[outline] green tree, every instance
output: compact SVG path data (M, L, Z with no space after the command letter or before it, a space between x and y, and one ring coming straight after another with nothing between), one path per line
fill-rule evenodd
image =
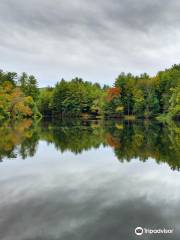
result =
M180 85L176 87L172 89L171 88L172 94L172 95L170 99L170 105L168 113L172 118L175 118L179 119L180 117Z
M44 88L40 90L40 94L38 102L38 108L42 115L45 116L51 116L52 114L52 100L53 92L53 88L51 88L47 87L49 88Z
M22 73L21 77L19 79L19 83L22 90L26 96L31 96L35 102L37 101L39 97L39 93L38 84L36 78L32 75L28 76L26 73Z

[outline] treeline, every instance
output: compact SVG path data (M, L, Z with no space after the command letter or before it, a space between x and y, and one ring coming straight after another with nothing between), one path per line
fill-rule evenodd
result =
M80 78L76 78L69 81L63 79L54 86L41 89L38 88L37 81L34 76L29 76L24 72L19 78L16 73L5 73L0 70L0 118L7 118L36 116L40 113L44 116L77 117L87 117L92 116L109 118L114 117L123 118L121 117L152 118L158 117L161 119L180 119L180 65L175 65L168 69L160 72L152 78L145 73L139 76L135 76L130 73L126 74L122 72L116 79L113 86L111 87L106 86L102 87L97 83L93 83L85 81Z
M86 114L95 115L103 115L103 109L105 94L105 92L98 83L93 84L90 82L84 81L79 78L75 78L70 81L66 81L63 79L56 84L54 88L50 88L42 89L40 94L39 103L38 105L41 113L44 115L62 116L61 117L67 116L76 117L81 116Z
M70 81L61 80L54 88L43 89L40 94L39 109L43 115L78 116L86 116L86 114L92 116L119 117L129 116L139 118L153 118L158 117L162 119L179 119L180 115L180 65L175 65L171 68L160 72L154 77L150 77L146 73L139 76L133 76L130 72L129 74L121 73L116 80L113 87L106 86L102 87L98 83L93 84L82 80L83 79L76 78Z
M120 102L112 102L112 108L114 109L120 105L124 106L123 107L123 114L132 115L139 117L150 118L158 116L169 118L180 118L180 65L175 65L168 69L160 72L154 77L150 77L146 74L142 74L141 76L134 76L130 73L126 75L123 73L119 75L115 82L115 87L120 89L120 97L117 97Z

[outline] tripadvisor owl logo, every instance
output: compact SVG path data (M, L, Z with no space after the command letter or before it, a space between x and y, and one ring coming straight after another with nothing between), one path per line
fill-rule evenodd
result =
M139 236L141 236L143 233L143 228L141 227L136 227L135 230L135 234Z
M138 227L136 227L135 230L135 234L138 236L140 236L144 234L167 234L165 235L169 234L173 234L174 233L174 229L161 228L153 229Z

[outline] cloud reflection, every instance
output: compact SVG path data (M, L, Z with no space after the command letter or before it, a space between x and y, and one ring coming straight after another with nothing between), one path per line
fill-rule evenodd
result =
M3 166L0 170L0 177L1 187L0 192L1 196L0 203L0 240L44 240L48 239L56 240L62 239L73 240L126 239L135 238L134 233L134 229L137 225L144 227L167 227L175 228L175 234L173 234L172 239L177 239L180 234L179 224L180 214L178 210L179 206L180 196L178 192L179 186L179 172L173 172L164 164L160 166L156 164L153 160L149 160L148 163L142 163L134 160L129 163L117 163L110 148L102 148L83 153L81 157L66 153L62 155L61 161L55 161L59 158L59 153L54 151L53 146L49 146L49 155L52 151L54 160L52 165L52 160L17 162L18 167L6 163L6 169L3 173ZM44 143L41 143L39 148L38 159L43 156ZM99 156L105 156L104 160ZM16 171L19 168L20 172Z

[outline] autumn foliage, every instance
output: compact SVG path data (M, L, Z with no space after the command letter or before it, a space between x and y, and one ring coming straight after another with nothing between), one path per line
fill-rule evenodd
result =
M120 96L121 90L119 87L112 87L114 88L109 88L107 91L107 100L110 101L111 101L115 98Z
M108 133L106 137L107 144L112 147L116 149L116 148L120 148L121 146L121 145L118 139L114 137L109 133Z
M28 97L25 96L19 87L15 87L9 82L4 82L0 87L0 112L1 118L8 118L27 117L31 117L33 114L33 112L31 108L33 105L33 101L32 97L28 96Z

